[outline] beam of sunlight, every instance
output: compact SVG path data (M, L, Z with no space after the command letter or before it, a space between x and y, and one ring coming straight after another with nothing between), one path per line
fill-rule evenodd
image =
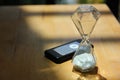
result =
M57 80L63 80L63 79L68 80L75 79L76 77L76 73L75 75L72 71L72 65L70 61L64 62L66 63L56 65L44 57L41 53L43 54L45 49L48 48L55 46L57 46L63 42L61 41L67 42L72 40L81 38L80 35L72 22L70 16L73 8L71 9L70 9L71 7L69 6L68 10L65 11L61 10L65 7L60 8L61 7L57 6L52 7L51 5L46 7L43 5L41 6L42 8L37 7L37 5L34 7L26 6L20 7L22 13L21 15L23 20L26 25L25 27L33 33L35 34L32 36L38 37L35 39L39 39L35 42L37 42L38 47L42 47L40 54L37 54L35 61L35 74L37 74L38 79L41 74L43 78L48 79L50 78L49 75L56 78L54 79ZM110 72L105 72L111 69L113 66L109 68L103 65L100 58L105 59L105 63L109 65L109 60L113 60L115 59L111 57L114 56L118 55L117 59L118 57L119 59L119 50L120 50L117 44L120 44L120 41L119 30L115 29L120 25L116 22L115 22L115 18L112 16L111 15L108 8L107 9L103 9L103 7L107 7L105 6L99 5L99 9L102 13L103 14L100 19L100 20L96 26L91 36L91 40L95 46L95 53L98 58L98 64L100 67L101 74L107 76L108 78L108 73L112 73L109 71ZM113 24L112 23L116 23L115 24L116 27L107 28ZM111 54L110 58L108 59L106 59L107 54ZM113 19L114 22L111 21L107 21L107 19ZM72 7L76 8L78 5L76 6L72 5ZM58 7L58 10L57 10L53 7ZM61 74L66 72L63 71L65 71L68 73L66 74ZM112 71L117 71L113 69ZM69 75L73 75L74 76L69 76ZM44 64L40 64L43 63L44 61ZM64 8L68 9L67 8L67 7ZM35 38L33 37L32 37L33 39ZM116 62L116 61L117 60L113 61ZM108 23L110 24L105 24ZM118 71L117 73L119 73ZM41 44L38 44L39 43ZM117 49L114 49L115 48ZM46 76L48 77L45 77Z

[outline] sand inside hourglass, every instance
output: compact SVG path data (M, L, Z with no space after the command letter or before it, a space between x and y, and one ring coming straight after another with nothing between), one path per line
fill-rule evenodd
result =
M90 47L83 47L79 48L79 50L75 53L79 53L79 54L75 56L72 62L75 69L79 70L83 72L85 72L95 67L96 63L94 58L92 54L93 53L89 53L90 49Z

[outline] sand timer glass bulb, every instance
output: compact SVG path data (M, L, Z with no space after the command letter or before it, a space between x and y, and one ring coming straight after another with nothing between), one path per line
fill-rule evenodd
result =
M93 69L96 65L96 61L95 57L93 53L93 48L94 50L93 46L89 40L90 34L91 34L98 19L100 15L99 11L97 9L90 5L82 5L80 6L79 6L73 14L72 17L72 19L77 29L81 35L82 39L81 43L80 43L79 47L76 51L74 55L72 60L73 66L73 68L78 70L82 72L87 72Z

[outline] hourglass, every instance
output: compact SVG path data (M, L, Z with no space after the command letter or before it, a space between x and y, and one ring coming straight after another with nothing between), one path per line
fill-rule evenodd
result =
M72 17L72 19L76 27L80 34L81 34L82 40L79 46L74 55L72 60L73 68L78 71L83 72L88 72L95 68L96 64L96 59L93 53L94 53L93 50L94 49L92 44L89 40L90 35L92 32L98 19L99 19L100 15L99 11L94 7L90 5L82 5L80 6L79 6L73 14Z

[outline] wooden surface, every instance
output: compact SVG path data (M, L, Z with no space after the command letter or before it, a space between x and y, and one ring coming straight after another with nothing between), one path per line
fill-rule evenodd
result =
M48 49L67 42L80 38L80 36L75 27L71 19L71 15L73 12L79 5L28 5L24 6L1 6L0 9L0 80L79 80L78 75L72 72L72 67L71 60L68 61L61 64L56 64L49 60L44 57L44 50ZM91 35L91 40L93 43L95 47L94 51L97 58L98 72L98 74L108 80L120 80L120 26L118 22L105 4L97 4L95 5L94 5L102 14L92 34Z

